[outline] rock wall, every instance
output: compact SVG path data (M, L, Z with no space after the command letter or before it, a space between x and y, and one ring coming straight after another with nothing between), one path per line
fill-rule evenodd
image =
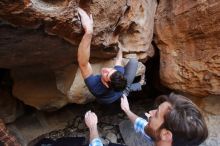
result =
M82 29L80 20L78 15L77 8L81 7L89 12L93 14L94 24L94 32L92 44L92 49L98 49L99 54L94 53L96 57L103 58L107 57L111 59L112 55L107 55L106 51L114 52L118 47L123 48L124 52L134 52L138 54L140 58L144 59L148 56L153 56L153 49L150 47L153 34L153 20L157 4L156 0L116 0L111 1L105 0L95 0L91 1L85 0L78 1L74 0L28 0L20 1L16 1L4 1L0 3L0 17L3 21L16 26L20 28L21 27L32 29L37 29L43 30L46 34L58 36L70 42L73 46L77 47L82 37ZM101 51L105 56L100 56Z
M94 67L95 73L97 73L103 65L108 66L112 65L112 58L116 55L118 48L123 48L124 57L130 54L136 54L140 60L145 61L150 57L154 55L154 50L151 44L153 35L154 17L157 4L157 0L95 0L91 1L85 0L20 0L10 1L4 0L0 2L0 57L0 68L6 68L11 70L11 75L14 81L13 90L13 95L22 101L26 104L30 105L42 110L52 110L60 108L70 102L82 104L95 99L88 91L83 81L77 65L77 48L82 37L83 33L80 20L78 15L77 8L80 7L93 14L94 24L94 31L91 48L91 61Z
M157 9L155 21L155 41L157 46L160 50L160 77L163 84L169 88L190 94L195 96L220 95L220 24L220 1L216 0L180 0L176 1L172 0L161 0Z

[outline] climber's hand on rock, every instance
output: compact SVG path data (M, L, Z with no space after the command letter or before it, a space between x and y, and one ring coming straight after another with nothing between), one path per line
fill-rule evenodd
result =
M92 34L93 32L93 18L91 13L90 16L82 9L80 8L78 8L78 10L81 20L82 25L85 31L85 33Z

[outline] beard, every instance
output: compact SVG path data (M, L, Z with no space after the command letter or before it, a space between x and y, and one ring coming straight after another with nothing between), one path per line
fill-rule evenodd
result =
M161 140L160 135L160 130L155 130L151 127L149 126L148 125L145 129L146 134L150 137L152 137L150 138L154 141L160 141Z

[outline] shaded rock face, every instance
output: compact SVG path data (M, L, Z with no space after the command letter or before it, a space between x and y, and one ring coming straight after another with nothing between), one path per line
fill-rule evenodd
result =
M4 68L11 69L11 75L14 82L13 89L13 95L22 101L26 104L30 105L42 110L53 110L61 107L70 102L82 104L95 99L86 87L79 71L77 63L77 49L83 34L80 19L76 8L80 7L84 9L89 13L93 14L94 24L94 32L91 47L91 63L95 62L94 67L94 72L98 73L101 67L106 66L112 66L113 62L112 58L116 55L118 48L122 48L125 56L131 53L135 53L139 59L145 60L154 55L154 50L151 44L153 34L154 16L157 4L156 0L99 0L87 1L89 0L21 0L11 1L4 0L0 2L0 56L0 68Z
M63 94L57 89L55 76L53 72L48 70L34 69L30 69L25 68L25 69L21 70L23 69L12 70L12 76L14 81L13 90L13 95L22 100L25 104L33 106L39 109L51 110L56 109L57 106L61 106L66 105L67 101L64 94Z
M164 85L172 89L177 90L197 96L204 96L212 94L220 95L220 91L220 28L220 1L215 0L209 1L181 0L177 1L161 0L156 13L155 25L156 43L160 51L160 77Z
M24 109L22 104L19 102L17 102L16 98L14 98L12 94L11 87L12 81L9 74L9 71L0 69L0 119L4 121L4 123L9 123L13 122L16 118L20 116L24 113Z
M0 50L0 67L9 69L23 67L30 67L49 68L54 69L62 67L67 64L71 64L74 58L76 59L76 51L73 46L58 37L46 35L41 29L36 30L20 28L13 28L9 26L3 25L0 28L0 41L1 45Z

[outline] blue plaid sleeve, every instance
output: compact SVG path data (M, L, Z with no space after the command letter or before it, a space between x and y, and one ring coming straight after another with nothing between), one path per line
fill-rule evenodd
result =
M148 124L148 122L144 119L140 117L139 117L135 120L134 127L134 128L137 133L141 133L148 141L152 142L152 139L146 134L144 130L145 128Z
M100 138L97 138L93 139L89 145L90 146L103 146L102 142L101 142Z
M141 132L139 133L145 134L144 130L145 126L149 123L144 119L139 117L135 120L134 127L134 128L137 133Z

